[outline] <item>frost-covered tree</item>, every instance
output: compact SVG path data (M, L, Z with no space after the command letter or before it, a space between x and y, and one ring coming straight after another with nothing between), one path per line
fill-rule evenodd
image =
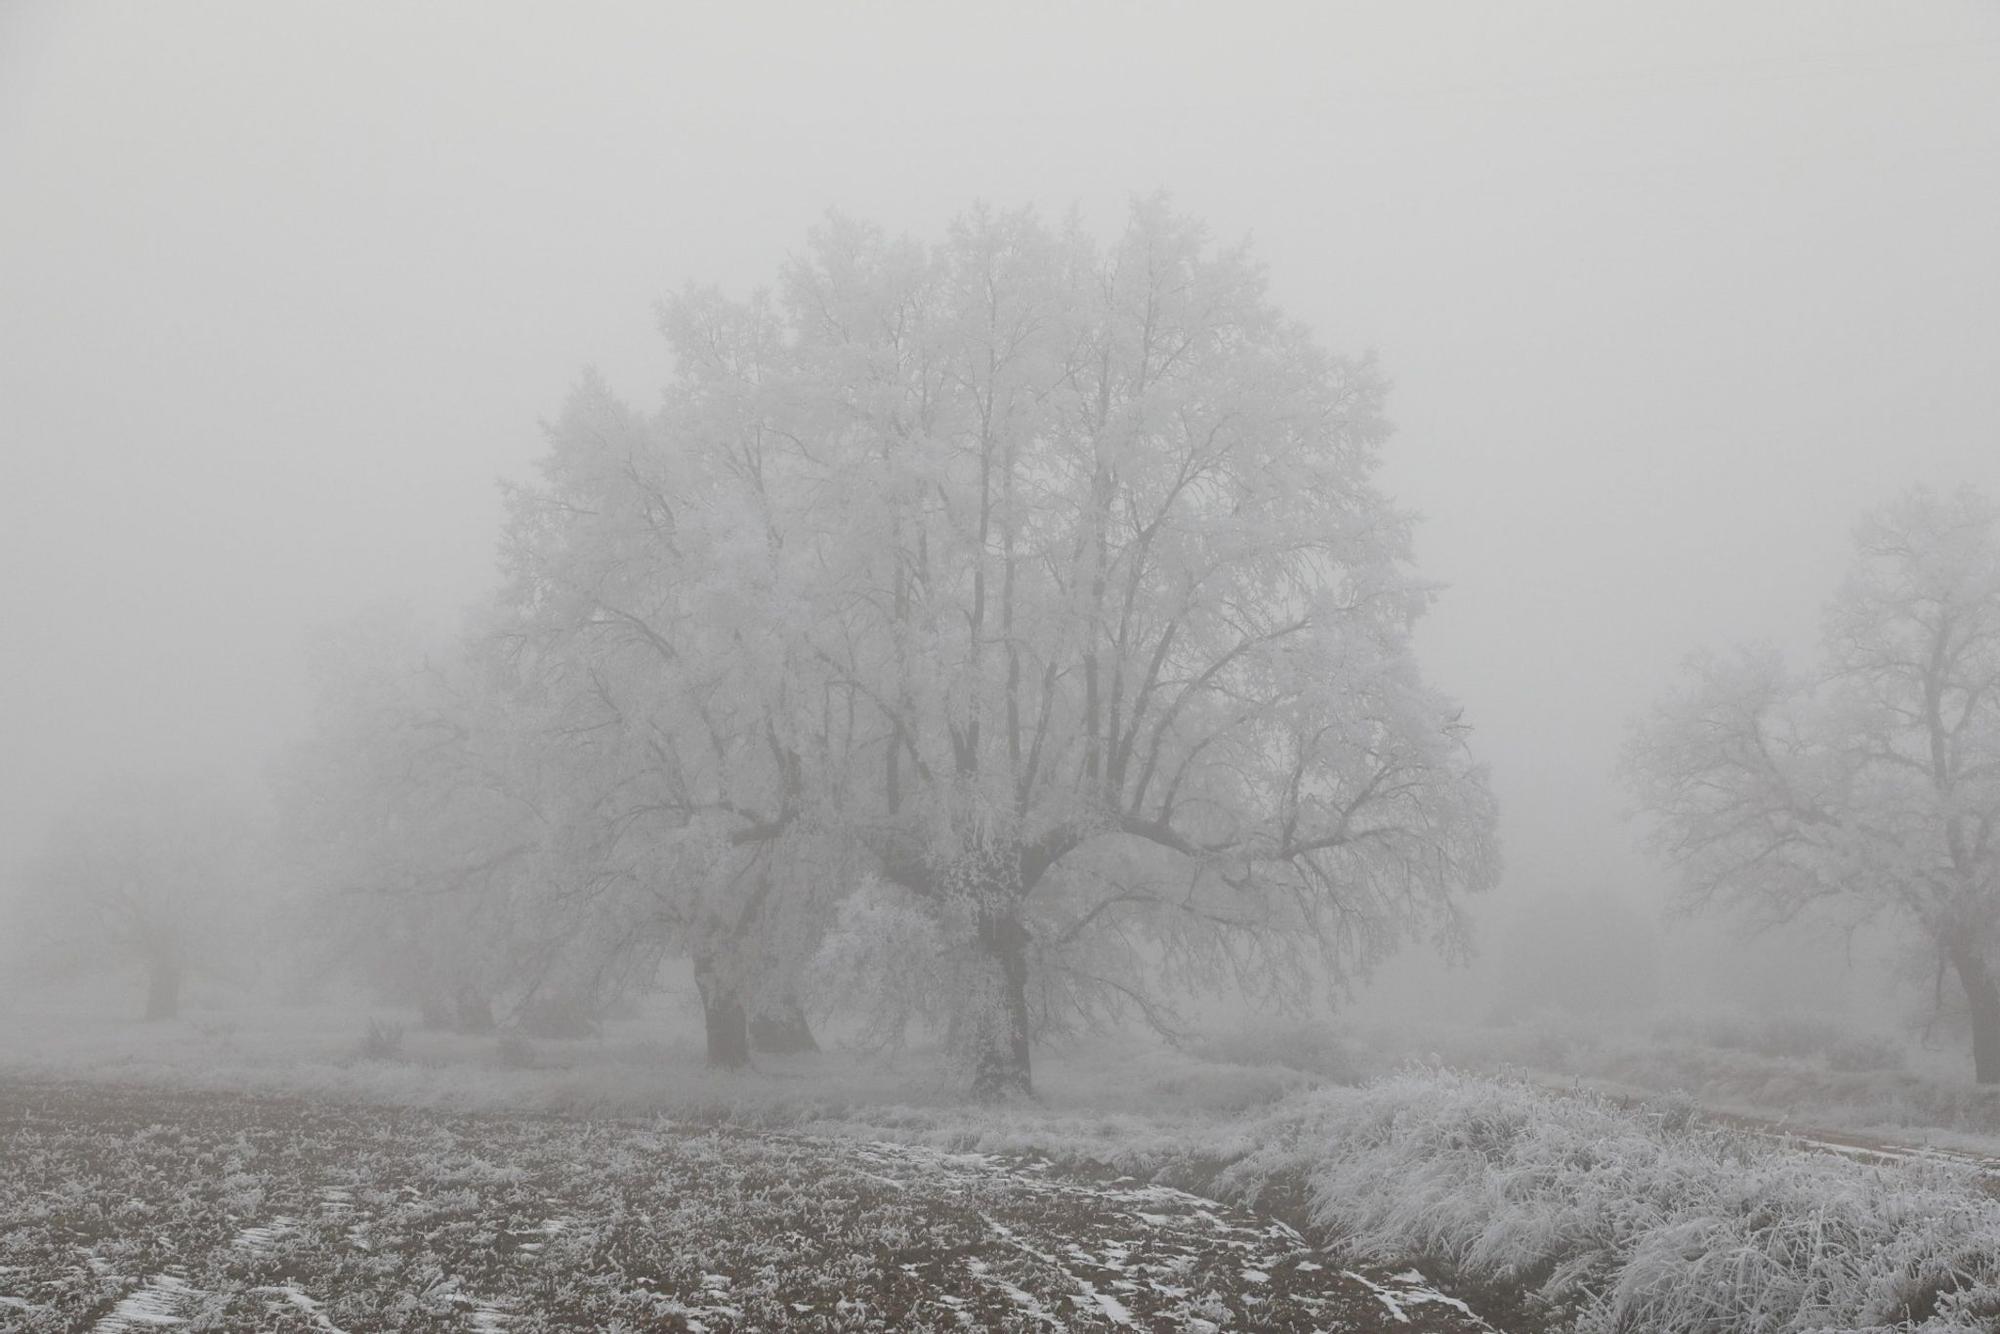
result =
M509 617L496 636L524 692L544 713L544 738L564 775L563 838L590 853L562 859L575 884L564 901L578 923L592 923L609 959L655 958L669 950L691 958L703 1009L710 1063L735 1067L749 1059L753 1027L791 1047L811 1041L799 1003L799 981L826 915L854 877L855 845L807 816L797 773L777 738L794 730L786 697L795 680L777 657L784 632L751 558L765 526L744 504L724 456L668 447L658 428L618 405L598 379L588 377L551 430L540 486L515 490L506 539ZM755 329L730 331L751 345Z
M671 604L690 584L656 571L628 588L605 576L594 581L593 611L523 599L514 622L498 636L529 703L541 712L538 744L554 781L547 811L556 840L549 872L561 882L547 902L580 945L570 953L595 969L645 975L669 952L690 958L704 1014L709 1061L724 1068L747 1063L753 1041L770 1050L812 1046L798 981L818 941L818 925L854 874L855 848L798 818L764 780L761 700L753 681L704 674L729 657L716 646L699 649L699 627ZM563 562L569 575L591 578L583 561L544 545L532 557ZM601 399L586 390L564 420L570 429ZM640 552L615 540L604 548L615 568Z
M548 823L543 808L545 782L533 711L511 696L477 652L479 639L435 643L406 616L379 610L321 636L314 659L315 707L313 731L287 751L274 773L281 814L322 944L331 944L333 959L357 970L391 998L417 1005L429 1022L474 1032L494 1027L496 1002L520 993L537 979L560 943L539 911L548 879Z
M1772 921L1823 910L1856 921L1879 916L1910 926L1959 981L1971 1016L1975 1073L1979 1083L2000 1083L2000 699L2000 510L1969 489L1943 497L1920 488L1869 514L1856 530L1857 555L1849 577L1825 611L1821 662L1804 674L1793 673L1769 650L1695 659L1687 685L1640 721L1629 744L1624 767L1641 806L1656 819L1655 847L1681 871L1685 906L1729 905Z
M191 974L222 969L247 919L260 857L259 832L248 809L218 788L197 779L121 777L93 786L59 819L23 877L19 930L43 970L67 970L99 965L138 968L146 978L145 1018L170 1019L179 1015L184 982Z
M1370 363L1329 355L1268 302L1261 268L1155 198L1136 204L1122 237L1101 249L1079 228L975 209L929 247L836 218L816 231L773 295L739 303L691 290L662 309L677 373L660 413L641 419L587 381L554 429L542 483L517 495L510 539L516 605L540 652L561 663L559 693L619 737L629 760L650 751L654 820L661 843L706 839L713 875L743 878L755 862L783 892L733 897L741 940L809 940L864 877L889 904L843 919L852 958L856 923L894 924L898 940L935 940L949 1028L982 1094L1028 1089L1032 1034L1123 1009L1166 1025L1181 987L1231 981L1285 999L1368 966L1415 932L1461 942L1460 898L1494 879L1493 806L1455 708L1420 681L1409 637L1433 590L1410 572L1408 520L1374 486L1384 384Z

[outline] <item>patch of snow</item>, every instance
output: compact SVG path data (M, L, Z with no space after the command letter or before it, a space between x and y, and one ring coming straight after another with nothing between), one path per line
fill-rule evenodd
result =
M184 1318L174 1313L175 1309L203 1295L184 1279L168 1274L160 1274L141 1288L122 1299L113 1310L91 1328L101 1334L111 1334L141 1328L185 1324Z
M283 1285L272 1287L255 1289L256 1292L274 1294L309 1317L323 1334L347 1334L323 1314L322 1304L294 1286Z
M1095 1300L1106 1316L1113 1324L1129 1327L1134 1324L1129 1309L1115 1298L1092 1287L1086 1280L1077 1280Z
M1430 1285L1430 1280L1419 1270L1412 1268L1389 1276L1388 1282L1407 1285L1403 1290L1397 1291L1384 1287L1352 1271L1344 1271L1344 1276L1365 1286L1393 1313L1399 1322L1408 1323L1409 1318L1404 1308L1430 1304L1443 1305L1456 1310L1481 1328L1490 1330L1494 1328L1480 1317L1461 1299L1444 1294Z
M1410 1323L1410 1318L1403 1308L1399 1299L1399 1295L1373 1282L1362 1275L1351 1270L1343 1271L1343 1276L1365 1287L1382 1303L1397 1322L1405 1324Z
M547 1220L519 1235L538 1235L545 1240L523 1242L516 1248L520 1251L530 1255L538 1254L544 1247L547 1239L557 1236L569 1227L573 1221L566 1216L559 1216Z
M1004 1241L1034 1258L1060 1269L1060 1264L1053 1255L1038 1250L1030 1245L1011 1229L988 1215L980 1214L982 1221Z
M295 1229L294 1221L287 1217L280 1216L267 1224L255 1225L242 1229L232 1241L231 1245L260 1253L268 1251Z
M1063 1323L1048 1313L1034 1295L1003 1277L991 1274L991 1266L982 1260L972 1259L967 1262L968 1271L981 1280L999 1289L1037 1320L1059 1329L1064 1327Z
M467 1315L471 1328L484 1334L498 1334L506 1329L515 1317L504 1309L491 1302L477 1302Z

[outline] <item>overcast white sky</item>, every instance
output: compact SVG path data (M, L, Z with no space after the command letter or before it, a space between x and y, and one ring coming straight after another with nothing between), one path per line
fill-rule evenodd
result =
M492 581L500 476L522 477L567 387L587 363L648 406L667 375L651 305L689 279L742 292L766 281L829 205L929 238L973 198L1068 209L1111 231L1131 193L1165 187L1225 239L1253 235L1282 304L1338 349L1378 348L1397 383L1387 485L1420 512L1423 569L1451 586L1420 638L1429 675L1464 699L1503 798L1508 890L1652 882L1609 776L1622 727L1697 644L1757 637L1806 644L1859 510L1914 481L2000 488L2000 8L1987 4L1663 5L532 5L0 4L0 859L25 850L80 785L104 769L252 768L300 724L305 633L385 598L449 619Z

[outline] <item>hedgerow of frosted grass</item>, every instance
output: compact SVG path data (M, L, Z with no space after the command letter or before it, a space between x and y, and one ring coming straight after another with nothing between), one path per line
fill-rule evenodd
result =
M1909 1052L1890 1033L1856 1032L1808 1019L1674 1013L1659 1016L1643 1034L1609 1021L1545 1012L1502 1026L1407 1021L1364 1025L1351 1033L1363 1065L1386 1069L1413 1058L1484 1072L1536 1071L1564 1080L1604 1080L1638 1089L1690 1091L1708 1108L1901 1139L1918 1130L1928 1140L1941 1131L1954 1138L2000 1139L2000 1089L1912 1067ZM2000 1144L1978 1145L1984 1152L2000 1152Z
M1869 1168L1701 1128L1674 1129L1590 1099L1556 1096L1519 1083L1412 1069L1359 1090L1322 1090L1293 1100L1244 1134L1255 1142L1222 1176L1224 1189L1247 1196L1289 1179L1303 1179L1312 1216L1365 1256L1398 1260L1415 1255L1446 1262L1462 1276L1527 1289L1580 1334L1693 1331L1787 1333L1836 1329L1993 1330L2000 1327L2000 1204L1982 1195L1968 1171L1941 1166Z

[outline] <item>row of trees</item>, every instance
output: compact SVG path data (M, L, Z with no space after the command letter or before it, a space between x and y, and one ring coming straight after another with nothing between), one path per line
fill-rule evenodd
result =
M1409 637L1432 592L1410 572L1409 521L1374 485L1384 385L1371 362L1328 355L1268 302L1258 267L1155 199L1138 202L1115 245L1020 214L973 210L929 247L836 218L818 230L772 291L742 302L691 289L660 308L675 375L658 410L640 414L586 377L552 427L537 481L510 491L502 593L451 640L386 615L349 625L319 646L313 730L275 766L276 827L262 836L198 791L128 786L96 792L56 834L31 878L43 937L115 947L146 965L150 1014L171 1014L189 964L259 881L313 923L328 967L344 967L438 1022L478 1030L503 1017L573 1029L672 954L692 961L714 1061L742 1063L752 1043L810 1045L809 1009L844 1007L884 1038L936 1023L982 1094L1028 1090L1035 1037L1126 1015L1171 1029L1179 996L1228 984L1282 1003L1354 976L1414 936L1464 947L1463 899L1496 879L1493 804L1455 708L1420 681ZM1981 496L1914 492L1867 517L1853 574L1828 610L1822 663L1799 675L1768 650L1695 660L1688 685L1635 727L1624 768L1693 909L1728 902L1775 921L1806 913L1904 921L1963 991L1980 1081L2000 1082L2000 521Z
M1463 945L1462 899L1496 877L1493 805L1456 708L1421 682L1409 638L1433 591L1410 572L1408 519L1373 485L1385 384L1370 362L1330 356L1268 302L1260 268L1157 200L1141 201L1108 249L1076 226L975 209L929 246L836 218L818 230L772 291L740 302L692 289L660 308L676 373L662 404L642 415L587 377L552 427L537 481L511 491L501 598L448 647L378 619L326 645L314 733L279 765L283 839L346 952L387 989L465 1026L540 996L594 1002L674 953L692 959L715 1060L741 1061L752 1025L796 1032L803 1004L848 1006L884 1035L936 1021L983 1095L1029 1090L1035 1037L1122 1013L1168 1027L1186 990L1229 983L1283 1001L1353 975L1414 936Z

